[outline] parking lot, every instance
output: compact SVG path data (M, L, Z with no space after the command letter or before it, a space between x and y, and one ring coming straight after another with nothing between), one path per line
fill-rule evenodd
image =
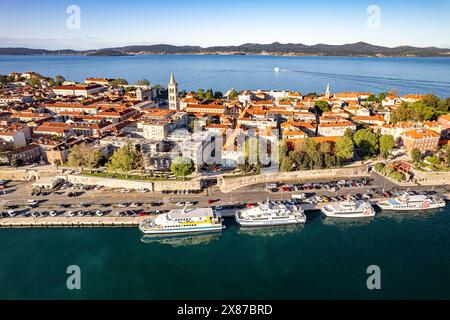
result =
M294 201L298 203L314 204L332 201L341 201L347 199L367 199L388 197L396 194L401 190L397 186L374 174L371 178L330 181L318 180L305 183L283 183L261 184L245 188L229 193L222 193L216 185L200 192L189 191L167 192L151 192L144 190L111 189L98 186L86 186L67 183L63 183L53 189L36 189L31 182L8 182L0 197L0 217L32 217L36 218L47 217L129 217L159 214L171 209L180 208L185 206L212 207L218 210L230 210L244 207L248 204L269 200L274 201ZM430 187L414 187L410 192L419 192L430 191ZM440 188L437 192L444 193L447 190Z

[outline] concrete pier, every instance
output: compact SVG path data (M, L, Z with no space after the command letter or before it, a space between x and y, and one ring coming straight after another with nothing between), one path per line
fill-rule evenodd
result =
M16 217L0 219L0 228L28 228L37 227L41 228L62 227L137 227L141 221L150 217L148 216L140 216L138 217L41 217L37 218L31 217Z

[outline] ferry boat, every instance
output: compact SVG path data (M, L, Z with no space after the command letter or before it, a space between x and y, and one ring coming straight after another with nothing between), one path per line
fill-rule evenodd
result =
M351 218L372 217L375 215L375 211L371 204L367 201L363 201L359 200L355 201L349 200L344 201L331 203L323 207L320 211L328 217Z
M404 194L404 195L387 199L387 200L378 204L379 207L383 210L402 211L423 210L440 208L445 207L446 203L442 198L438 196L424 195L411 195Z
M280 204L272 204L269 202L264 203L258 203L255 207L239 210L235 214L235 218L238 224L244 227L254 227L271 226L284 225L301 224L306 222L306 217L303 209L299 206Z
M182 209L178 209L172 210L167 213L161 214L154 218L145 219L140 223L139 228L144 234L174 234L181 233L202 232L219 231L224 228L222 218L215 213L211 208L189 208L185 207Z

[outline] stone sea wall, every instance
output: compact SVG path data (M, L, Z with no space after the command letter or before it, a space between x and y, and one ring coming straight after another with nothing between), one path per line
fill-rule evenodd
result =
M313 170L290 172L280 172L250 176L245 176L233 178L234 177L221 178L218 180L219 186L222 192L229 192L244 187L262 183L279 182L293 182L291 181L307 182L313 179L319 179L323 178L330 179L348 179L358 177L371 177L366 167L362 166L360 167L354 167L333 169Z
M60 176L72 183L77 183L89 185L99 185L110 188L140 189L146 188L150 191L177 190L201 190L202 186L202 179L193 179L188 181L170 180L154 181L132 180L128 180L108 178L88 176L78 175L65 175L67 176Z

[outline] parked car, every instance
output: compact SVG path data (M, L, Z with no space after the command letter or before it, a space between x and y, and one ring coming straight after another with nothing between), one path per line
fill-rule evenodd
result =
M28 200L26 204L28 205L26 206L34 206L38 205L39 202L36 200Z

